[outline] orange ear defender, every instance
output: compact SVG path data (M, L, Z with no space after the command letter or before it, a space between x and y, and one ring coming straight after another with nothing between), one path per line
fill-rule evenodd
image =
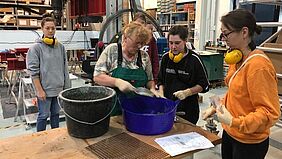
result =
M48 38L46 37L42 39L42 40L45 44L53 46L58 44L58 40L57 39L53 37L54 38Z
M236 64L241 61L243 57L243 53L239 50L237 49L233 49L235 50L228 50L225 56L224 61L228 64Z
M176 63L180 62L183 57L184 57L184 53L182 52L178 53L180 54L174 55L171 50L169 52L169 58L175 63Z

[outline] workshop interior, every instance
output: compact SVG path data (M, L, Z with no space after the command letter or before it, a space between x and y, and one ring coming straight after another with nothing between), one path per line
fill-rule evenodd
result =
M232 25L241 25L241 20L225 25L223 16L234 11L242 9L249 11L256 18L256 25L261 26L261 33L251 39L257 49L262 50L267 62L272 63L271 69L276 70L271 75L276 83L259 85L272 85L276 88L264 88L276 91L271 100L277 100L279 115L269 127L269 145L265 158L270 159L277 159L282 157L282 49L282 0L277 0L0 0L0 157L7 158L72 158L169 158L219 159L223 157L221 148L223 140L222 134L227 130L228 124L222 123L219 115L212 115L204 119L203 114L208 109L212 107L219 107L219 103L229 99L231 101L240 96L232 97L231 90L246 86L237 84L232 87L229 81L229 67L237 70L230 80L234 82L236 78L247 65L243 62L247 56L237 48L232 48L228 38L232 39L232 34L239 34L238 30L232 30ZM124 29L135 21L137 14L141 14L146 18L146 22L151 28L150 37L154 39L155 51L158 61L158 71L164 70L168 74L173 72L181 86L191 85L182 73L176 68L186 56L177 57L171 50L182 42L181 36L170 32L172 28L182 27L186 29L185 51L189 50L193 51L193 56L198 58L207 78L207 91L200 91L195 93L199 107L196 125L184 118L187 113L179 108L180 103L193 96L194 87L184 91L185 100L174 94L175 98L171 99L164 91L160 96L160 85L166 81L169 75L164 76L162 71L155 77L152 67L150 73L157 79L149 79L154 82L153 89L134 85L136 81L127 81L134 86L134 91L124 95L121 88L112 84L102 85L114 77L98 81L94 78L100 70L101 60L113 60L111 47L118 43L124 52L124 42L132 41L138 48L138 56L145 52L149 59L147 44L139 48L143 42L136 43L141 37L128 38ZM59 127L53 129L51 117L47 119L47 126L45 131L38 131L37 125L40 110L38 105L41 99L38 94L38 89L34 79L54 81L61 77L50 77L43 79L39 69L38 77L31 73L34 68L27 66L35 63L29 61L30 54L35 51L34 47L40 39L44 45L45 34L44 29L42 20L47 15L54 19L55 33L47 47L52 49L58 46L63 46L66 55L63 60L58 66L63 66L67 63L67 73L63 73L63 77L69 76L70 87L62 89L55 98L59 109ZM43 60L38 56L46 53L38 51L37 67L54 73L58 70L39 66ZM163 64L166 55L175 69L163 68L171 63ZM111 116L117 106L121 107L121 115ZM232 53L239 58L232 67L234 59L228 60ZM169 39L176 36L180 37L180 41L173 42ZM248 76L241 78L242 83L253 74L249 72ZM256 94L263 94L269 90L260 90ZM118 49L116 57L123 56ZM114 70L104 74L110 77ZM114 65L107 61L108 69ZM178 83L169 83L173 86L178 87ZM235 124L234 115L230 124ZM252 102L263 100L264 96ZM155 67L151 59L150 66ZM255 135L255 130L248 130ZM224 81L228 76L228 82ZM226 32L224 28L231 31Z

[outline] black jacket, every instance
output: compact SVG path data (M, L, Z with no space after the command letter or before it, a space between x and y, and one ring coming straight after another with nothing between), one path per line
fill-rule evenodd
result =
M193 87L194 86L198 84L199 85L204 89L201 93L206 93L209 89L209 85L206 68L205 67L199 55L194 52L191 50L187 50L188 54L187 53L179 63L175 63L171 60L169 58L168 53L164 54L162 58L161 64L160 71L158 75L158 85L163 85L164 87L164 96L170 99L175 100L177 99L173 95L173 93L177 91L182 90ZM185 100L181 101L180 105L186 106L184 107L190 106L194 106L192 107L198 106L198 94L195 94L191 96L186 98Z

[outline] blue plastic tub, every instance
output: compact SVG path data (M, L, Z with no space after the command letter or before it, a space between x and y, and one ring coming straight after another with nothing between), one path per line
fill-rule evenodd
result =
M123 115L124 123L127 129L128 130L135 133L145 135L155 135L164 133L170 130L173 125L176 112L176 103L173 101L168 99L151 97L145 96L135 95L137 96L130 97L124 96L120 97L120 100L123 111Z

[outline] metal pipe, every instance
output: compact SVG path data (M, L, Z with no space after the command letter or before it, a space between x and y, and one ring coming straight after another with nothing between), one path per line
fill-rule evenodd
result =
M260 25L262 27L275 27L282 26L282 22L257 22L257 25Z
M264 51L266 51L276 53L282 54L282 48L277 48L263 47L258 47L256 48Z
M277 78L282 79L282 74L277 73L276 76L277 74Z
M281 33L282 29L281 29L275 33L267 39L261 44L259 45L262 47L263 47L265 43L271 42L273 40Z

